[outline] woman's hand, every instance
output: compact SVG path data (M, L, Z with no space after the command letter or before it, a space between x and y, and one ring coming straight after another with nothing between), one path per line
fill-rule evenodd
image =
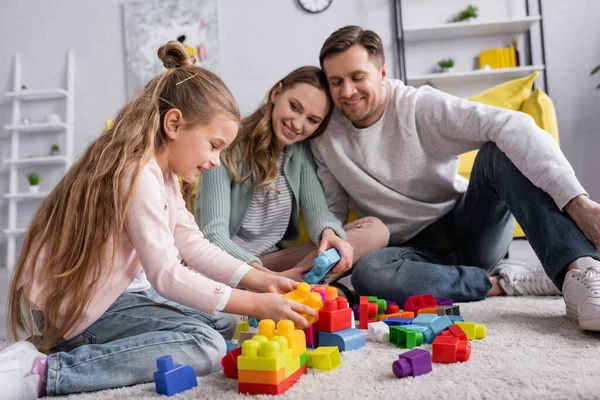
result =
M329 229L325 229L322 234L318 251L318 255L331 248L337 249L340 254L341 258L334 268L330 273L340 273L348 270L352 268L353 260L353 248L351 244L337 236L333 230Z

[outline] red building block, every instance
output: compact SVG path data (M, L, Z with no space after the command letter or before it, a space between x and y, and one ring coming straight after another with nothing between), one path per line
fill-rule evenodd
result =
M360 299L359 324L359 329L368 329L368 323L377 321L376 317L378 310L377 303L369 303L367 296L361 296Z
M440 335L445 336L453 336L458 338L459 340L464 341L468 341L467 335L461 327L456 325L452 325L446 330L441 332Z
M352 310L349 308L347 299L343 297L336 297L338 298L324 301L322 309L319 312L319 330L332 333L338 331L351 328L352 320Z
M400 312L400 307L396 304L392 304L388 305L385 311L385 314L395 314Z
M437 302L432 294L426 294L424 295L414 296L410 296L404 304L404 311L411 311L416 313L419 309L426 308L430 308L437 307Z
M301 376L307 372L307 366L303 365L295 372L279 384L275 385L265 384L238 383L238 392L242 394L247 394L254 395L263 394L276 395L281 394L285 392L296 383Z
M242 352L242 348L238 347L232 351L222 358L221 363L223 370L224 375L230 378L238 379L238 375L237 358Z
M432 361L438 363L453 363L466 361L470 358L471 350L471 344L469 341L459 340L459 337L444 335L445 336L438 335L433 342L432 349Z

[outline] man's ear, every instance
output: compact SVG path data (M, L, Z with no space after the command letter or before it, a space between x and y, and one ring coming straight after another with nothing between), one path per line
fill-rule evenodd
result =
M384 63L381 68L381 77L383 85L385 86L387 78L387 64Z
M176 139L182 124L182 114L180 110L174 108L167 111L164 118L163 128L168 138L172 139Z
M282 82L279 82L276 87L272 90L271 95L271 103L274 104L277 98L281 93L282 87Z

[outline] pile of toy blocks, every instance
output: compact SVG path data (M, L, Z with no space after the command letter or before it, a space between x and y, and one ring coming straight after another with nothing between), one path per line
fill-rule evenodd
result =
M432 294L419 296L412 296L405 302L403 313L394 303L372 297L361 297L359 307L359 323L361 328L365 326L368 330L370 339L377 342L389 342L403 348L412 349L425 343L432 344L432 353L419 349L401 354L399 360L394 361L393 370L396 376L414 376L431 371L430 362L445 363L451 363L467 361L470 357L471 347L469 340L485 338L487 329L484 325L471 322L465 322L457 305L453 305L451 300L446 298L436 300Z

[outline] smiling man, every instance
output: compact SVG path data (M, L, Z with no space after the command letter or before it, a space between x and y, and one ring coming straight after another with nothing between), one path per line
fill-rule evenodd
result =
M399 80L388 79L381 39L376 33L356 26L347 26L333 33L325 42L320 53L320 63L325 72L336 109L325 133L310 143L330 209L343 223L347 218L349 204L359 217L376 216L391 230L390 247L364 256L354 269L351 281L359 295L373 295L403 303L409 296L430 293L460 301L480 300L489 295L509 294L557 294L562 286L568 317L577 320L582 329L600 330L600 231L600 205L589 199L570 165L549 134L537 127L531 117L524 114L464 100L426 86L418 88L406 86ZM499 263L511 242L515 215L544 267L537 269ZM479 148L469 183L458 174L458 155Z

